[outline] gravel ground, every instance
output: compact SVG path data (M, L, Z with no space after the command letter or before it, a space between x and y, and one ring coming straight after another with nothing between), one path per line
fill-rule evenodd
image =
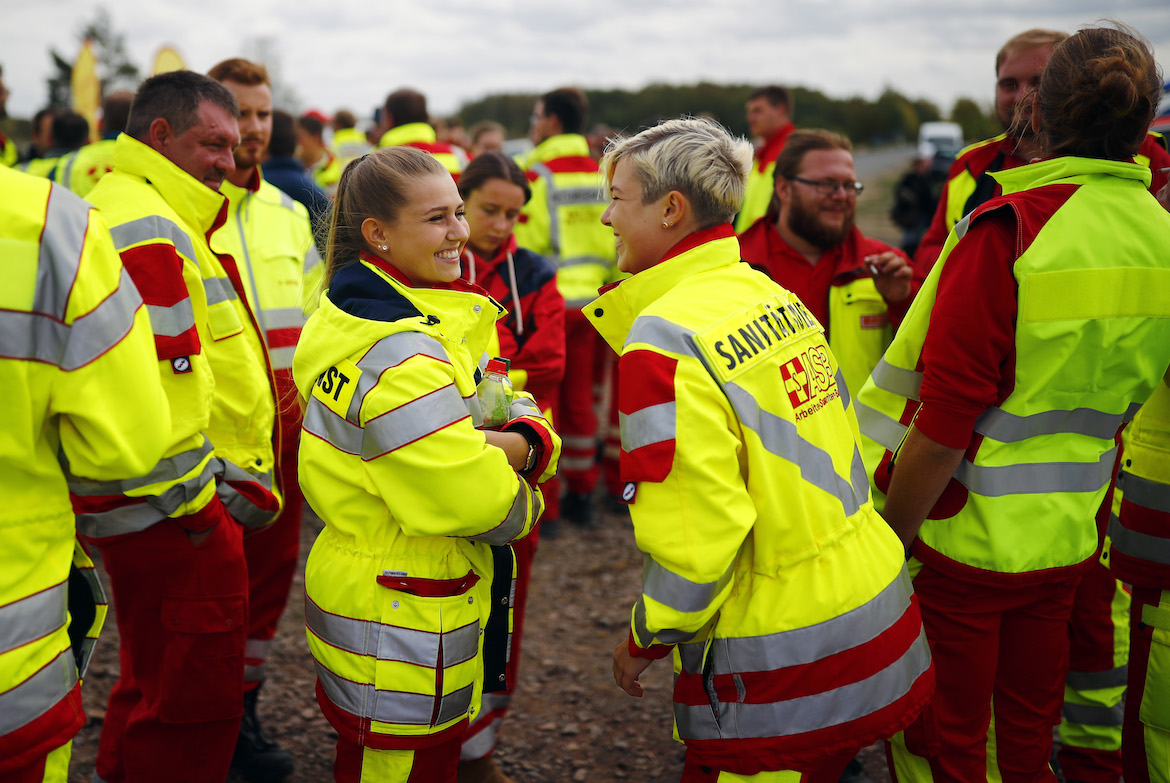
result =
M548 783L570 781L666 783L680 779L684 747L671 739L670 699L672 674L668 660L656 662L643 676L644 698L627 697L612 681L612 652L626 634L629 609L639 590L641 563L627 518L606 513L598 530L586 531L564 525L559 537L541 541L533 572L518 692L502 729L496 756L501 768L518 783ZM314 698L314 676L303 628L303 563L318 527L306 521L302 537L301 568L269 662L269 680L262 693L260 715L269 734L293 753L298 767L292 781L330 782L334 737ZM112 610L85 683L85 707L90 720L75 740L69 781L77 783L90 780L107 697L118 671L116 622ZM881 749L876 745L860 755L867 772L875 783L888 781Z

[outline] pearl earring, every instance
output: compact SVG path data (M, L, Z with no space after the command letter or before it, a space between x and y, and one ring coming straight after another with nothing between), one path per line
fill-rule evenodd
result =
M671 227L669 223L665 222L662 223L663 228L669 229Z

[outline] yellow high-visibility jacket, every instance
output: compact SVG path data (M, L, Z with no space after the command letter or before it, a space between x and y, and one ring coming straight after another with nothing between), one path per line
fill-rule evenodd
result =
M0 166L0 244L3 248L5 283L0 288L0 375L5 423L0 445L0 676L0 776L31 763L67 742L84 724L79 682L107 607L97 579L89 579L96 619L73 646L68 632L69 600L82 601L81 591L68 589L71 562L75 562L91 578L93 566L75 542L74 514L60 460L66 460L76 475L100 482L146 474L163 454L170 417L159 385L147 310L121 263L98 212L59 185Z
M166 518L189 518L203 510L217 494L237 521L253 528L267 524L280 509L274 481L274 394L261 337L241 292L243 288L233 258L214 254L206 239L226 220L227 204L222 196L143 143L123 133L116 142L113 170L91 191L89 200L100 208L128 271L138 285L150 313L158 359L158 375L171 408L171 424L166 455L148 475L134 481L93 485L78 481L70 488L78 497L79 525L87 535L99 537L139 531ZM111 508L108 497L123 494L125 503ZM198 530L201 523L197 517L182 522Z
M476 394L479 364L501 308L463 283L444 289L408 288L380 259L362 260L337 272L304 329L293 364L299 392L307 399L299 453L301 483L306 499L327 524L311 550L306 569L306 618L310 649L317 663L318 701L335 730L351 741L373 748L417 748L436 744L461 733L481 701L485 647L502 650L507 638L488 639L492 580L499 568L505 581L513 576L508 542L528 535L544 508L536 483L554 473L560 443L530 397L518 393L507 429L527 429L540 439L542 457L524 480L511 469L502 451L490 446L475 427L482 420Z
M613 286L584 311L620 358L621 470L638 546L644 554L642 594L632 611L630 652L639 657L659 657L677 645L674 701L676 732L699 762L742 775L793 768L817 756L866 745L908 724L933 692L933 668L899 541L872 506L845 383L820 327L798 298L739 260L739 247L730 223L694 234L674 248L668 259Z

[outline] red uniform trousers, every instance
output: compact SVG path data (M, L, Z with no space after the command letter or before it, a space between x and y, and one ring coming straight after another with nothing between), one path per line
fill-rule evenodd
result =
M301 526L304 497L299 484L297 468L301 417L298 407L291 411L283 410L279 414L282 434L279 471L284 506L274 521L262 530L248 533L244 539L244 552L247 564L249 586L247 639L245 653L245 691L256 690L265 679L265 665L278 622L287 604L298 562Z
M1170 741L1157 748L1147 747L1147 728L1141 717L1150 666L1151 649L1160 646L1162 659L1166 660L1166 644L1154 641L1155 626L1143 621L1143 609L1148 606L1158 608L1163 595L1162 590L1134 586L1132 594L1130 636L1131 641L1128 686L1123 729L1123 770L1126 783L1148 783L1152 780L1164 780L1170 769ZM1166 676L1159 671L1153 676Z
M799 783L836 783L849 763L862 748L838 753L826 757L818 763L804 769L792 771L800 773ZM721 771L710 767L698 765L688 754L684 762L684 767L680 783L718 783ZM767 780L772 780L776 772L763 772L758 776Z
M489 756L496 747L500 725L509 708L517 682L526 608L533 563L539 541L539 528L528 536L512 544L516 565L516 577L513 607L513 628L506 675L510 687L506 690L483 693L480 710L463 737L460 759L464 761L472 761Z
M216 499L206 511L220 517L215 529L198 548L193 545L184 529L169 519L137 533L94 541L101 553L112 589L112 607L121 636L119 678L110 695L96 763L96 778L107 783L173 783L221 781L226 778L235 747L243 706L243 661L247 599L247 577L241 528Z
M1070 645L1068 687L1078 697L1075 703L1066 696L1060 733L1061 743L1058 759L1064 779L1086 783L1118 783L1122 774L1121 743L1121 704L1124 692L1117 694L1117 703L1101 704L1096 696L1110 684L1116 686L1125 684L1124 653L1128 648L1127 640L1117 635L1129 633L1127 627L1115 627L1113 607L1118 594L1118 582L1109 569L1098 561L1083 575L1075 594L1069 629ZM1110 748L1085 747L1091 733L1100 745L1102 739L1109 739ZM1118 651L1123 653L1120 664L1115 656ZM1115 739L1102 736L1115 733Z
M334 768L334 780L338 783L456 783L461 737L456 733L451 739L432 747L420 750L373 750L341 738L337 740Z
M924 565L913 581L934 662L938 684L934 699L902 735L903 745L887 742L887 755L893 780L973 781L986 779L986 747L993 704L998 767L1004 783L1056 780L1049 764L1052 746L1052 728L1059 723L1068 663L1068 623L1078 576L1027 587L1001 587L962 581ZM909 763L913 757L925 759L929 766Z
M592 493L597 483L599 468L597 459L599 428L597 405L602 378L597 375L599 356L609 350L580 310L569 308L565 314L566 358L565 374L561 385L555 425L562 438L562 449L559 466L559 471L568 492L587 495Z

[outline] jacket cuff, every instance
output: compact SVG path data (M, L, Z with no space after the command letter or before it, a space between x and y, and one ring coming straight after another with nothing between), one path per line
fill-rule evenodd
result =
M515 419L509 422L500 429L504 432L514 432L522 435L528 443L536 452L536 459L535 464L531 470L519 471L520 475L531 484L535 484L548 467L554 451L552 439L548 427L538 419L528 417L521 419Z
M657 660L669 656L674 648L672 645L663 645L659 644L646 648L639 647L636 642L631 629L628 639L628 651L631 657L652 660Z

